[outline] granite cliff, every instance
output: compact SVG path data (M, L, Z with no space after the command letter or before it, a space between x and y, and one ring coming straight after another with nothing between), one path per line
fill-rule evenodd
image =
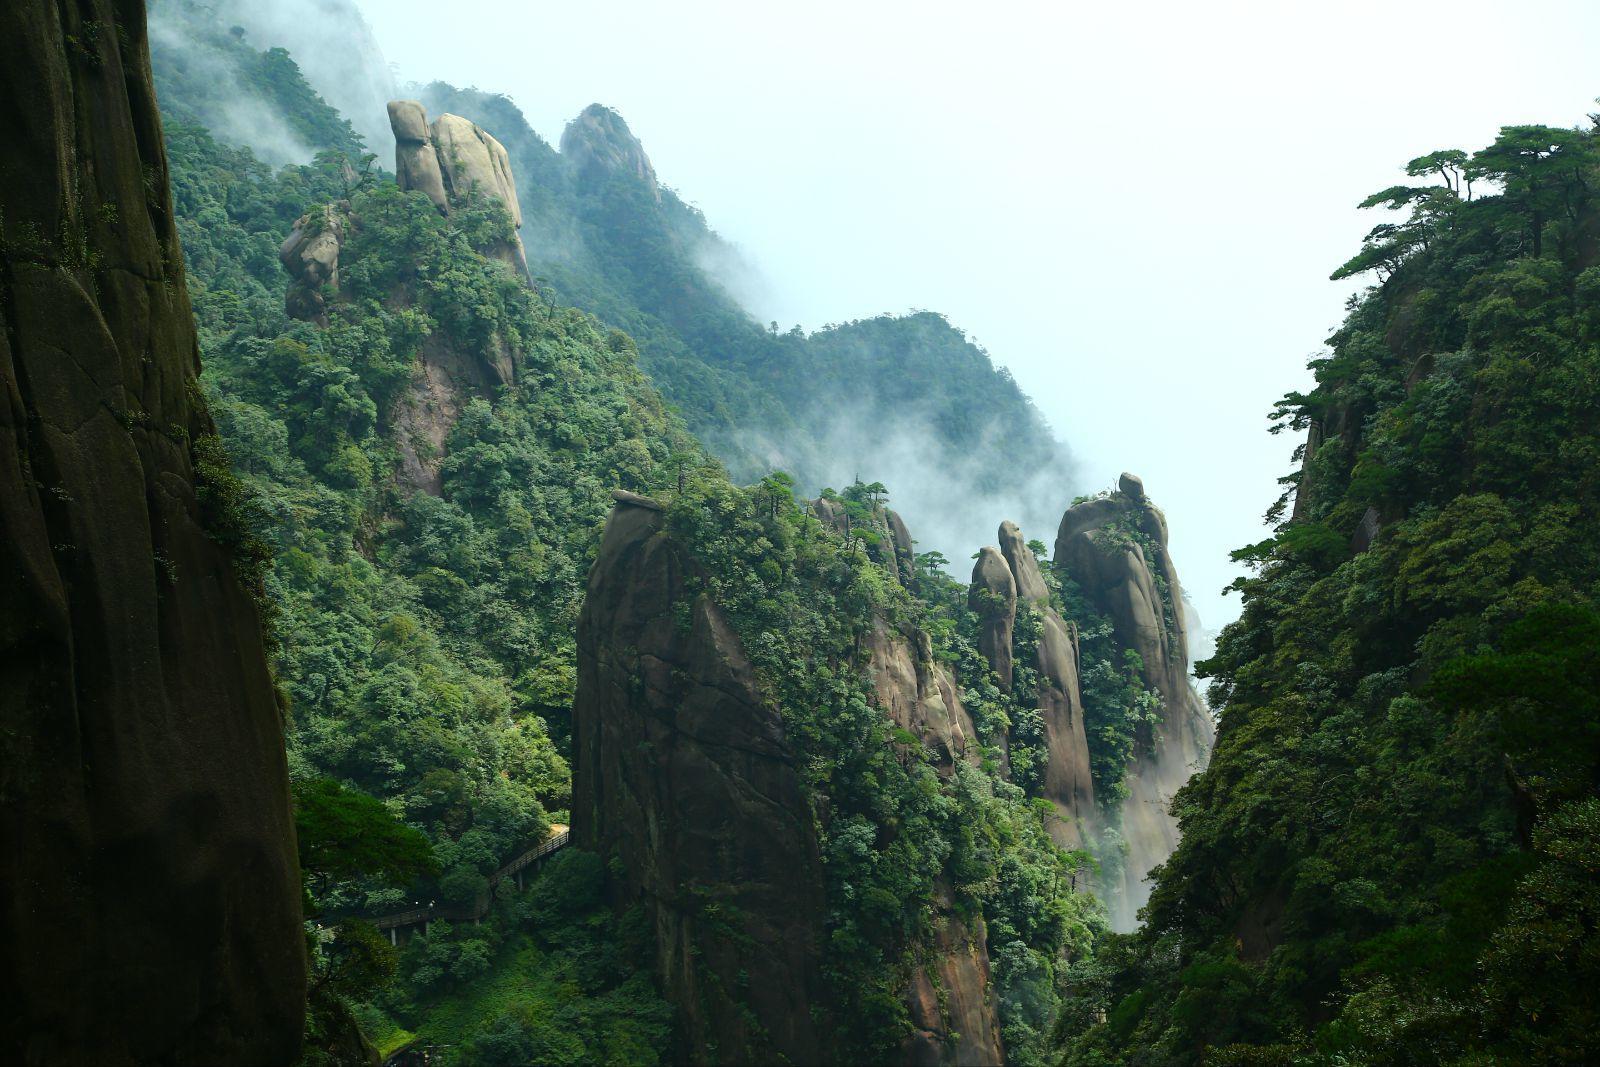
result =
M574 719L574 831L579 845L612 860L617 907L642 907L655 934L661 987L685 1019L685 1056L708 1062L837 1060L844 1046L829 1028L840 997L829 985L828 941L840 906L826 869L837 816L832 798L807 786L806 764L820 757L795 736L813 729L804 713L798 720L747 653L748 642L772 639L770 631L739 631L713 593L716 584L674 525L690 522L669 504L620 492L593 569L580 627L579 674ZM1159 514L1130 475L1117 492L1069 509L1053 569L1041 564L1014 523L1000 525L998 546L980 550L965 601L987 679L961 673L918 622L883 606L859 618L849 651L808 667L832 677L858 669L892 747L932 772L926 788L971 789L976 775L991 774L1002 791L1015 771L1054 845L1069 852L1114 847L1118 828L1130 843L1099 887L1116 923L1131 925L1149 867L1163 859L1175 832L1167 802L1210 744L1210 720L1188 680L1180 593ZM914 936L898 994L906 1032L892 1059L915 1064L999 1063L1006 1059L994 951L985 910L959 900L960 864L950 864L928 883L924 932ZM1117 650L1137 653L1141 682L1161 697L1162 723L1141 733L1109 807L1097 805L1080 672L1078 626L1066 617L1055 574L1111 620ZM811 501L794 521L818 525L830 542L888 583L888 602L934 588L899 517L867 496ZM995 691L1019 709L1010 723L993 712Z
M1053 557L1060 574L1073 580L1094 607L1110 617L1118 646L1137 653L1144 687L1160 696L1160 721L1137 735L1133 762L1126 772L1127 795L1120 807L1121 833L1128 847L1122 885L1113 914L1122 925L1131 926L1137 909L1149 895L1143 879L1176 847L1179 827L1169 808L1174 794L1208 759L1216 731L1211 716L1190 681L1188 643L1181 586L1168 547L1168 531L1164 515L1147 498L1140 478L1124 473L1116 492L1077 503L1062 516Z
M659 979L682 1019L685 1057L696 1062L817 1062L839 1058L844 1039L828 1030L830 998L823 979L824 890L813 798L804 789L782 711L767 692L719 605L704 592L695 593L697 564L671 534L663 504L619 492L591 576L579 631L579 675L574 717L574 836L579 846L616 859L621 876L613 884L619 907L642 904L655 935ZM917 1064L1001 1063L1004 1055L990 982L984 920L958 912L950 885L939 883L937 932L905 981L902 998L911 1029L902 1046L903 1061ZM976 760L975 730L953 678L929 653L927 637L877 622L863 640L877 706L895 725L928 746L945 776L958 760Z
M401 190L421 190L443 215L473 196L499 204L509 216L514 230L522 228L523 220L509 157L503 144L473 121L446 112L429 125L423 105L415 101L397 100L388 102L389 117L396 144L396 176ZM514 234L486 252L515 266L525 277L529 270L520 236Z
M173 218L141 6L94 0L68 6L20 0L0 9L8 56L0 77L7 105L0 116L0 405L0 885L0 1058L11 1063L290 1062L300 1050L306 991L300 880L289 803L281 718L263 644L249 534L235 510L233 482L198 388L199 355Z

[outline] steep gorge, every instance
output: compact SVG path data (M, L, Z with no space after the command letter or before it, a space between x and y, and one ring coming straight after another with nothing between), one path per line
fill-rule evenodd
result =
M981 641L967 591L917 550L904 520L861 484L800 505L781 476L739 489L685 436L635 366L633 342L527 287L518 235L577 180L591 196L632 189L673 210L625 126L594 113L568 139L582 174L509 171L517 146L447 112L430 124L419 104L394 102L397 182L355 172L345 155L273 175L250 167L192 127L182 129L185 213L213 379L239 467L273 508L270 534L285 560L269 580L288 622L278 670L295 709L291 753L299 773L334 776L384 799L430 836L444 871L407 894L449 901L482 892L482 873L565 804L569 754L576 852L603 872L619 938L629 946L644 922L649 959L597 952L611 973L563 1005L586 1012L623 983L630 992L580 1046L609 1049L650 1000L646 971L677 1010L675 1058L721 1061L769 1057L932 1063L1043 1062L1066 968L1086 956L1103 920L1083 888L1090 851L1102 856L1101 890L1121 923L1147 860L1123 857L1124 781L1136 760L1165 767L1161 733L1138 726L1132 687L1086 689L1090 669L1144 648L1138 694L1163 699L1154 679L1182 679L1183 641L1112 626L1121 574L1058 575L1009 523L984 556L1001 585L1005 632ZM525 901L502 899L484 929L437 930L404 946L398 995L373 1008L378 1025L458 1047L545 1022L527 1004L474 1017L445 1001L495 980L528 930ZM1170 562L1146 545L1146 611L1180 611ZM622 491L585 591L578 583L612 487ZM268 239L293 280L285 300L276 265L227 256ZM859 324L861 336L940 333L920 322ZM952 357L953 374L993 374L968 345ZM817 349L842 364L862 350L834 334ZM342 900L392 901L393 891L358 884ZM1124 490L1104 518L1149 510ZM1127 750L1090 733L1098 714ZM243 175L221 199L210 174ZM305 105L323 129L338 119Z

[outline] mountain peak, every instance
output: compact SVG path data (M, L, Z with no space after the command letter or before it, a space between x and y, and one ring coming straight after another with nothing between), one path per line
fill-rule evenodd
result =
M660 197L655 171L641 143L618 112L596 102L588 106L566 126L560 144L561 151L577 168L586 179L603 178L619 173L628 174L647 184L658 202Z

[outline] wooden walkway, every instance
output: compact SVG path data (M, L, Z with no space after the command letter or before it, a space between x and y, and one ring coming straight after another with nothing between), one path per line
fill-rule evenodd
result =
M377 916L360 916L388 934L392 943L398 943L398 931L421 926L425 929L435 920L462 921L478 921L491 910L493 889L507 877L515 878L518 889L522 888L523 872L567 845L570 840L570 828L562 824L552 824L549 835L539 844L516 856L488 876L489 890L467 907L441 907L431 902L405 910Z

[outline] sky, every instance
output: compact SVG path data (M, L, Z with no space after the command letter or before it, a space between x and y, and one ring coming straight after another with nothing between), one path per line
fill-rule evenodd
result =
M1238 600L1220 592L1236 576L1227 552L1267 535L1261 523L1297 441L1268 435L1266 414L1283 393L1309 384L1305 361L1318 355L1357 285L1326 280L1381 218L1354 208L1368 193L1402 180L1405 161L1439 147L1479 148L1508 123L1585 124L1600 88L1600 3L1577 0L1260 2L984 3L813 0L804 4L695 0L550 4L475 0L359 0L399 81L439 79L509 94L548 141L589 102L615 106L643 142L660 176L763 269L767 285L758 316L810 328L889 311L940 310L1009 368L1080 462L1084 485L1062 487L1061 505L1132 470L1167 513L1178 571L1208 629L1237 616Z

